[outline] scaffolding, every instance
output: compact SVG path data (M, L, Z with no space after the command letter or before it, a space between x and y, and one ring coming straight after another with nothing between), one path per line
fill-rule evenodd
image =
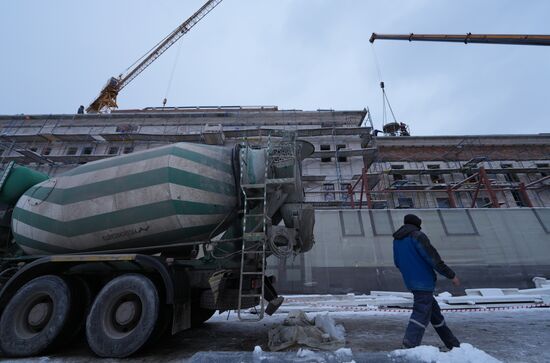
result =
M325 136L340 137L352 136L367 137L372 130L361 125L367 114L367 110L357 111L345 111L323 110L312 111L290 110L280 110L275 106L218 106L198 107L176 108L162 111L154 109L118 111L109 115L94 114L72 115L30 115L0 116L0 144L5 144L2 163L14 161L21 164L37 163L35 164L66 165L80 164L112 157L117 155L95 148L91 154L75 153L67 153L64 146L118 144L125 143L138 146L173 143L178 142L191 142L223 145L227 139L229 143L242 137L264 139L269 135L282 138L288 129L294 129L299 138L312 138ZM41 153L39 149L48 149L48 154ZM7 144L14 144L13 148L8 148Z
M394 195L405 194L413 196L419 194L445 194L448 201L448 208L454 208L465 207L470 208L483 207L500 208L505 202L501 202L498 197L499 192L504 196L504 201L508 199L505 193L515 192L520 197L516 202L519 207L535 207L528 191L550 190L550 168L495 168L487 169L483 166L473 168L423 169L404 169L390 170L385 174L415 175L435 175L459 173L467 173L471 174L459 182L422 185L405 181L398 181L374 191L368 180L377 174L372 174L365 168L360 178L347 192L350 198L350 207L362 209L364 200L368 209L374 208L375 202L394 200ZM498 182L490 178L488 174L505 174L508 173L541 174L536 180L528 183L520 182ZM468 194L471 203L463 206L457 202L460 198L461 193ZM488 197L489 203L479 205L478 200L482 193ZM431 209L435 206L425 206ZM355 199L359 194L359 200Z
M544 149L537 153L546 167L533 167L534 163L525 152L532 149L524 145L547 145L547 137L542 135L525 135L530 138L527 144L515 139L494 140L487 146L485 138L494 136L475 136L445 137L435 141L421 137L376 137L369 110L351 111L318 110L314 111L280 110L276 106L225 107L199 107L120 111L107 115L32 115L0 116L0 131L1 163L36 164L42 171L55 175L77 165L177 142L192 142L216 145L232 145L243 137L261 144L268 137L283 137L288 130L295 130L297 137L321 144L325 142L332 145L329 149L316 149L305 164L312 167L304 173L304 190L308 202L312 202L316 208L417 208L502 206L502 194L507 194L503 203L542 206L548 206L550 195L541 193L548 188L550 171ZM491 158L501 160L499 147L514 144L513 155L524 162L497 168ZM423 147L440 147L437 161L447 164L437 169L426 168L423 162L428 162L430 153L422 153ZM491 174L527 174L520 180L494 180ZM387 170L387 162L408 163L406 167ZM386 144L402 155L384 157ZM404 153L400 148L421 147ZM332 184L330 189L324 190L323 184ZM329 159L332 163L323 163L321 159ZM484 165L484 173L478 165ZM399 174L406 177L397 180Z

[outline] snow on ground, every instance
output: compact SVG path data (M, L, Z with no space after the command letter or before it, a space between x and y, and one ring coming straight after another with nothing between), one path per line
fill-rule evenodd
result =
M474 347L470 344L466 343L462 343L460 348L455 348L447 352L441 352L437 347L429 346L421 346L410 349L402 349L393 351L389 355L392 357L402 357L422 362L453 363L501 363L501 361L493 357L481 350Z
M309 358L316 357L317 355L316 353L311 350L304 348L300 348L296 354L297 357L302 358Z
M550 308L535 308L533 309L493 310L465 312L443 312L447 323L464 346L471 343L472 349L461 347L457 352L437 353L443 345L432 327L428 328L423 340L424 345L443 362L465 361L454 355L465 354L473 354L475 348L503 362L550 362L550 350L544 348L550 340ZM235 313L217 314L201 327L183 332L171 337L164 338L157 344L128 359L123 360L124 363L182 362L202 354L205 362L209 362L209 352L222 352L235 355L233 360L229 359L218 360L223 363L240 362L236 357L249 355L251 360L257 345L256 353L257 357L266 357L276 353L267 352L268 331L283 322L288 313L276 314L259 322L247 323L238 321ZM389 356L390 352L402 349L401 343L410 313L406 310L394 311L375 310L361 311L342 310L325 307L324 313L316 312L310 316L327 313L336 323L344 326L346 333L345 349L350 349L351 355L345 355L331 362L401 362L416 359L405 356ZM57 351L48 356L14 361L37 362L69 362L84 363L96 358L82 338L80 341ZM287 349L289 361L297 361L298 346ZM331 353L333 357L337 357L338 350ZM304 358L300 362L311 362ZM105 360L110 363L119 360ZM318 356L323 353L314 351ZM323 358L328 363L329 359Z

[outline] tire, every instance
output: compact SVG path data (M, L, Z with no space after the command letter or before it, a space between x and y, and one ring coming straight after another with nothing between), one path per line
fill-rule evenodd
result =
M43 352L56 343L67 323L71 314L71 294L70 287L62 278L52 275L46 275L32 280L19 289L7 305L0 319L0 349L5 355L15 357L23 357L36 355Z
M202 291L192 292L191 311L191 327L194 328L201 326L205 322L213 316L216 310L201 307L201 295Z
M126 357L136 352L149 340L156 325L159 314L159 298L157 290L152 281L143 275L135 274L126 274L113 279L104 286L96 297L86 320L86 335L89 346L98 356L120 358Z

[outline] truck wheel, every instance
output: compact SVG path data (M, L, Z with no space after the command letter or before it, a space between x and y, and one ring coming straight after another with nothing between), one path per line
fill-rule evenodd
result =
M46 275L32 280L19 289L7 305L0 319L0 350L8 356L21 357L36 355L53 345L64 328L71 312L71 294L69 286L62 278L52 275Z
M159 313L159 299L156 287L147 277L137 274L125 274L110 281L101 289L92 306L86 321L86 335L89 346L98 356L120 358L129 356L141 348L149 339L155 327Z

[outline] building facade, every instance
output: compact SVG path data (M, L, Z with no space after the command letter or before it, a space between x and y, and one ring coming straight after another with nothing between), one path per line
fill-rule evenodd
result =
M550 134L524 135L430 136L396 136L374 135L368 110L348 111L322 110L313 111L283 110L270 106L266 107L201 107L120 111L109 114L0 116L0 163L4 166L11 161L28 165L53 176L84 163L181 141L205 143L217 145L232 145L243 142L265 144L269 137L277 138L287 131L295 131L299 138L311 142L315 148L315 153L303 162L304 188L306 199L320 209L331 208L403 208L550 207Z
M0 163L4 166L11 161L27 165L53 176L85 163L124 154L132 153L175 142L193 142L231 146L238 143L265 144L269 137L277 138L289 131L295 132L299 138L311 142L315 148L315 153L303 163L304 187L309 201L318 201L327 204L339 204L347 198L347 193L341 193L360 175L364 165L364 156L374 152L368 145L372 129L368 123L368 110L346 111L322 110L312 111L280 110L276 107L202 107L191 108L131 111L117 112L108 114L60 115L36 115L0 116Z
M413 211L424 219L432 241L468 280L467 286L503 287L515 283L527 287L531 277L550 272L546 239L550 232L550 134L526 135L418 136L392 136L374 131L368 110L350 111L320 110L314 111L280 110L276 107L200 107L171 109L151 109L115 112L110 114L0 116L0 163L3 168L13 161L54 176L88 162L141 151L175 142L192 142L230 146L240 143L266 144L270 138L280 138L290 131L314 145L315 152L303 162L303 184L306 200L316 207L315 248L307 254L283 259L269 258L269 272L277 276L282 292L340 293L345 292L366 292L372 289L399 290L403 288L391 258L391 235L399 226L404 214Z
M481 136L377 137L374 141L377 147L378 155L370 166L368 172L376 182L369 185L374 207L385 208L505 208L528 207L550 207L550 134L541 135L485 135Z

